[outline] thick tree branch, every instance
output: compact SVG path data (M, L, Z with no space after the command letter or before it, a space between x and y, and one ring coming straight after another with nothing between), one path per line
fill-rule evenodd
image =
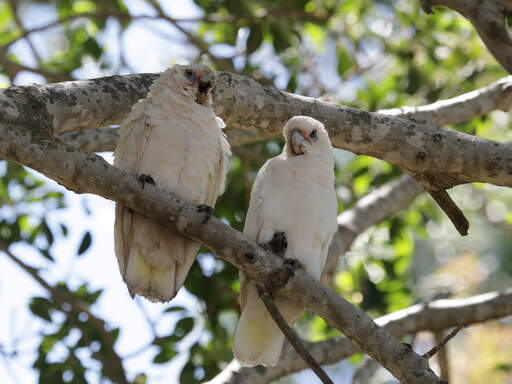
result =
M512 1L508 0L422 0L422 6L427 13L432 13L430 6L445 6L454 10L460 13L472 23L487 48L500 64L512 75L512 39L507 29L506 22L506 18L512 15Z
M512 106L512 75L501 79L488 86L448 99L422 106L406 106L398 108L378 111L378 113L396 117L428 122L435 125L444 125L461 123L495 110L508 111ZM62 135L63 139L70 144L90 152L113 151L119 137L117 129L108 130L104 128L98 128ZM276 135L257 131L235 130L227 128L227 135L232 146L236 146L269 139ZM123 119L120 115L119 120Z
M420 331L438 331L452 327L483 322L494 319L498 319L512 314L512 289L502 293L497 292L489 293L465 299L448 299L438 300L425 304L417 304L407 308L376 319L376 323L398 338ZM255 369L248 367L242 367L235 361L233 361L216 377L207 384L266 384L292 373L308 368L293 349L287 344L284 349L280 362L276 367ZM320 342L306 344L309 351L320 364L332 364L360 351L352 342L342 336Z
M33 121L28 120L28 125L19 125L16 129L0 123L0 156L35 169L77 193L93 193L115 201L155 219L184 235L204 243L216 254L243 271L251 280L265 283L270 291L281 287L280 294L294 299L299 304L312 310L356 343L363 350L384 366L401 381L407 383L441 383L440 379L429 368L427 361L379 327L361 311L300 269L291 272L280 258L268 252L244 235L214 217L204 224L204 216L195 206L172 194L150 185L142 189L137 178L111 166L97 155L80 151L48 137L44 130L32 127ZM42 122L50 116L40 116Z
M297 114L309 115L323 121L329 131L332 143L337 147L382 159L403 169L428 189L434 191L473 181L487 182L499 185L512 186L512 170L511 145L494 142L466 134L423 123L358 110L314 99L281 92L272 87L264 86L245 76L219 72L214 97L215 110L231 129L265 132L265 137L279 137L285 120ZM119 76L74 82L6 88L0 92L0 99L7 113L3 121L13 121L30 112L49 113L52 118L52 129L57 133L73 130L94 128L118 123L126 114L134 102L147 94L148 88L157 75L153 74Z

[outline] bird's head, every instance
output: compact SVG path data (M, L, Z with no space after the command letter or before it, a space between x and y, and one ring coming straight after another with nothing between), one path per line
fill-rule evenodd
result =
M286 123L283 130L283 134L286 140L285 149L288 156L295 156L321 154L332 154L332 147L326 130L321 122L309 116L294 116Z
M215 84L215 75L212 70L208 67L200 64L180 65L177 64L170 68L162 75L174 91L181 94L199 104L205 105L206 104L211 103L210 91Z

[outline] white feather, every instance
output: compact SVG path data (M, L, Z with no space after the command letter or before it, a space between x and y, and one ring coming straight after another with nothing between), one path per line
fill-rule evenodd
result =
M114 165L135 175L145 174L150 175L159 187L175 193L193 203L213 206L225 182L227 170L227 158L230 153L228 144L222 129L224 125L221 119L215 116L210 105L197 104L191 94L183 90L179 75L184 67L176 66L167 70L154 84L148 97L138 102L121 125L119 142L116 148ZM124 206L116 205L115 248L121 274L132 296L138 294L154 301L167 301L173 298L183 283L201 244L180 235L149 218L134 212ZM191 66L197 69L201 66Z
M291 153L289 141L280 155L266 162L257 175L251 194L250 203L243 232L260 243L267 243L276 231L284 231L288 242L285 257L299 260L314 278L319 279L327 256L327 251L333 235L337 228L337 204L334 186L334 177L332 149L327 133L320 122L308 117L301 116L292 118L285 128L284 133L287 140L292 130L298 129L307 132L317 129L319 140L310 144L305 155L295 156ZM256 286L240 272L242 314L234 338L233 351L236 358L244 365L254 365L275 366L278 362L284 340L284 336L273 320L259 297ZM275 302L280 311L289 324L296 322L305 309L286 298L278 297Z

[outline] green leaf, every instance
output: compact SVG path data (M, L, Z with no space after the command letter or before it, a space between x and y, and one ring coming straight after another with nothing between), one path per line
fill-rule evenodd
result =
M49 249L38 249L41 255L47 259L53 262L55 261L53 257L51 255L49 251Z
M166 313L171 312L186 311L186 308L185 308L181 306L171 306L173 307L168 307L164 312Z
M161 364L165 363L173 359L178 353L173 349L162 349L161 352L156 355L153 360L154 363Z
M185 317L177 322L177 323L174 330L174 335L181 337L185 336L187 334L193 329L195 321L194 318L190 317Z
M52 302L46 298L42 297L33 297L29 304L29 308L33 314L41 318L50 322L52 321L51 317L49 312L54 308Z
M79 256L86 252L87 250L90 246L92 242L92 237L90 232L88 230L84 235L80 244L77 254Z
M248 55L256 51L260 46L263 40L263 26L260 24L253 24L250 28L250 34L247 40L247 43L246 52Z
M337 70L339 75L342 76L348 69L352 68L353 64L353 61L344 48L338 48L338 63Z

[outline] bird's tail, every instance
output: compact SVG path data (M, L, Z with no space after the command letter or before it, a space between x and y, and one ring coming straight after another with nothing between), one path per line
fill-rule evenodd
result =
M115 238L116 253L121 274L132 297L137 294L155 302L166 302L172 299L182 285L194 260L200 244L184 237L148 218L137 213L133 213L126 208L118 205L116 209Z
M284 336L266 309L262 301L259 297L256 288L253 284L249 283L247 290L247 301L243 309L234 337L233 350L235 357L242 365L253 366L257 365L270 366L274 366L278 363L284 340ZM296 306L288 300L282 299L277 299L276 304L281 313L289 324L293 324L300 316L304 309Z

